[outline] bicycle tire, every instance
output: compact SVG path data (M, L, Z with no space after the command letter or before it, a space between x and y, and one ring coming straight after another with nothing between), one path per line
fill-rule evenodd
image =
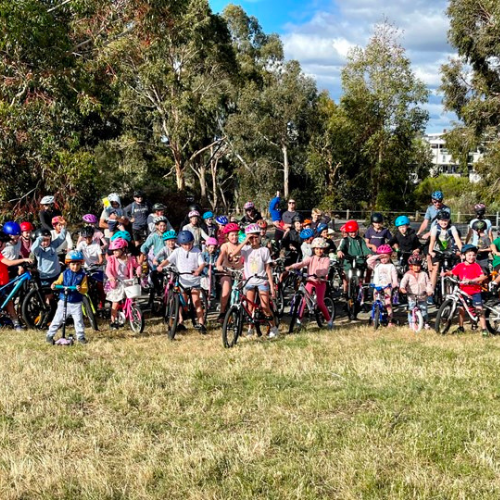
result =
M171 290L168 293L165 312L164 321L166 325L167 333L170 340L174 340L178 324L179 316L179 295Z
M418 333L423 329L424 325L424 321L422 313L419 309L413 309L411 313L411 317L412 321L410 326L414 333Z
M208 296L208 291L202 288L201 291L200 297L203 313L203 324L207 326L207 320L209 311Z
M289 334L293 333L294 329L296 328L297 322L299 316L299 312L304 300L304 296L302 292L297 292L292 299L292 304L290 313L291 317L289 327Z
M285 305L285 299L284 294L283 287L281 283L277 283L276 286L276 312L277 316L282 317L284 313Z
M98 326L96 317L95 317L93 305L89 297L83 295L82 302L82 309L84 320L87 319L91 327L94 331L98 331Z
M372 312L372 325L374 329L375 330L379 329L381 316L380 306L377 302L373 305Z
M451 326L452 320L454 316L457 309L454 301L450 299L444 301L439 309L436 317L435 328L436 332L442 335L447 333Z
M269 334L269 332L272 326L272 324L271 320L263 320L259 321L256 321L255 324L254 324L257 336L261 337L263 333ZM278 328L279 324L279 319L277 314L272 305L271 306L272 317L273 319L274 323ZM261 327L265 327L266 331L264 333Z
M492 310L485 308L485 315L486 325L489 332L493 335L500 335L500 310L496 315ZM499 305L496 306L500 309Z
M236 305L232 305L227 311L224 320L222 330L222 340L224 348L231 348L235 346L241 334L243 326L242 310Z
M145 324L144 317L140 305L133 303L130 308L130 316L129 320L132 331L137 334L141 334L143 332Z
M350 320L355 320L357 316L358 303L357 298L358 291L359 285L359 281L357 277L353 276L349 282L348 294L347 303L347 310L348 316Z
M46 329L49 325L55 313L56 305L56 300L51 301L50 305L46 303L45 298L49 295L54 295L54 291L47 287L43 287L40 289L35 288L29 291L24 300L21 308L23 320L28 328L33 329Z
M326 306L330 314L331 320L332 322L335 318L335 304L332 298L327 296L324 299L325 306ZM315 315L316 321L319 327L322 328L325 326L326 321L323 315L316 305L315 311Z

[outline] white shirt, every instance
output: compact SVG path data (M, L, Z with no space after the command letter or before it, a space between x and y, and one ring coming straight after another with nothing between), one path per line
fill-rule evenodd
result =
M189 251L187 251L181 247L174 250L168 258L168 262L176 267L180 273L191 273L197 269L203 262L201 255L201 250L195 246ZM178 280L183 287L200 287L200 277L191 275L181 275Z
M248 282L246 286L257 286L262 285L268 282L267 277L266 279L252 277L255 275L262 276L266 276L266 265L272 261L269 249L266 247L253 248L249 245L246 245L242 248L241 253L244 259L244 272L246 278L251 278Z
M82 252L84 259L84 266L88 268L94 266L99 265L99 258L102 254L102 252L99 244L95 242L89 245L88 245L86 241L82 241L77 246L77 250Z

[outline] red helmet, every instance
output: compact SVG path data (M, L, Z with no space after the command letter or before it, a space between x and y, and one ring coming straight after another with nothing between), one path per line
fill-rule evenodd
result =
M345 231L348 233L356 232L359 230L359 226L356 220L350 220L345 223Z
M267 221L264 219L260 219L262 220L257 221L257 223L261 229L267 229L268 225Z
M20 225L21 231L33 231L34 229L34 227L31 222L22 222Z
M230 223L225 226L223 231L225 235L231 232L239 232L240 228L239 228L238 224L234 223Z

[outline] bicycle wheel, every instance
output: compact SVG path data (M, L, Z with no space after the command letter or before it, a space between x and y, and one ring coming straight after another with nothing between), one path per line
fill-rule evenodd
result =
M241 334L243 326L242 310L238 306L234 305L228 309L226 313L222 329L222 336L223 346L226 348L230 348L236 345L238 339Z
M357 277L352 277L349 282L347 304L347 310L348 316L350 320L355 320L357 316L358 310L358 297L357 297L359 286L359 282Z
M48 305L46 299L50 295L54 296L54 292L48 287L44 287L40 289L32 289L26 296L22 305L22 317L28 328L33 329L46 329L49 325L54 315L56 307L56 300L52 299Z
M130 316L129 320L132 331L137 334L141 334L143 332L145 323L143 314L141 308L137 303L132 303L130 309Z
M170 289L167 297L165 313L164 321L166 325L167 331L168 336L170 340L174 340L175 336L179 318L179 295Z
M374 329L375 330L379 329L381 316L380 304L376 303L373 305L372 312L372 325Z
M500 334L500 302L492 309L485 308L485 313L486 325L488 330L492 335L496 335Z
M82 308L84 319L84 324L86 318L91 327L94 331L98 331L98 326L96 317L95 317L93 305L89 297L83 295L82 304Z
M325 305L330 315L332 322L335 318L335 304L331 297L325 296L324 301ZM318 325L320 328L324 327L326 321L323 315L316 305L315 311L315 315L316 321Z
M280 282L275 285L276 289L276 299L275 303L276 309L276 315L280 317L283 315L285 306L285 299L284 294L283 287Z
M290 312L291 316L289 327L289 334L293 333L294 329L299 330L296 328L299 317L299 313L301 308L304 301L304 296L302 292L297 292L292 299L292 303Z
M416 333L418 333L422 330L424 325L424 321L422 313L419 308L414 308L411 312L411 322L410 326L412 330Z
M435 324L435 328L436 332L443 335L447 333L450 328L452 323L453 317L456 311L456 305L454 301L449 299L444 301L438 311Z
M209 311L208 295L208 291L202 288L201 291L200 297L203 313L204 324L207 325L207 319Z
M268 335L270 330L272 326L272 321L274 321L275 326L279 326L279 319L271 303L271 308L272 316L273 320L258 320L254 324L257 336L262 336L262 334Z

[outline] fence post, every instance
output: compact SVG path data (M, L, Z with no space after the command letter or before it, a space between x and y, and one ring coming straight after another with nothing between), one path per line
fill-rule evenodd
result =
M348 208L346 211L346 220L349 220L350 219L349 214L350 214L350 210Z
M415 222L418 222L419 218L419 213L418 209L415 213Z
M460 223L460 214L461 216L460 212L457 212L457 221L455 222Z

